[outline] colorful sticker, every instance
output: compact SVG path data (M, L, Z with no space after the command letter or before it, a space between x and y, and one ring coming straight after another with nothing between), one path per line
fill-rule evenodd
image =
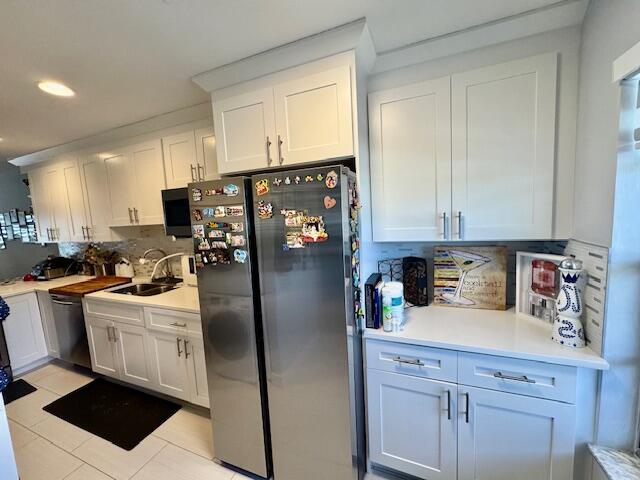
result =
M280 186L282 182L282 181L279 177L275 177L277 178L274 178L273 183L274 186Z
M193 225L192 228L193 237L196 238L204 238L205 231L204 230L204 225Z
M309 175L305 176L305 183L310 183L314 181L314 180L313 176Z
M203 218L209 218L213 217L215 212L214 208L210 207L205 207L207 208L203 208L202 211Z
M327 174L325 183L328 188L335 188L338 182L338 176L336 172L332 170Z
M200 238L198 244L198 250L202 251L206 251L211 249L211 246L207 238Z
M285 185L289 185L291 184L291 180L289 176L287 176L284 181Z
M202 200L202 193L201 189L197 188L193 188L192 191L192 198L194 202L198 202Z
M211 229L223 229L228 228L228 224L223 222L212 221L207 224L207 227Z
M322 216L305 216L303 219L302 234L302 238L305 243L318 243L326 241L328 239L328 235L325 229L324 221Z
M238 249L237 248L234 252L234 259L236 263L240 263L242 264L246 263L246 260L248 255L246 250Z
M212 188L214 189L209 189L205 190L205 195L208 196L218 196L223 194L223 188Z
M239 192L237 185L233 184L228 184L224 186L223 191L224 195L229 196L237 196Z
M226 241L212 241L210 245L212 249L227 249L228 247Z
M230 254L228 250L220 249L211 252L207 254L208 261L213 265L224 264L230 264Z
M192 212L193 217L195 221L201 221L203 220L202 211L198 209L194 209Z
M235 235L228 233L227 236L227 243L231 245L233 247L244 247L246 244L245 237L242 235Z
M300 176L296 176L294 179L295 184L299 184L301 182L301 178Z
M258 217L261 219L267 219L272 218L273 214L273 206L271 202L259 201L257 204Z
M230 230L235 233L239 233L244 231L244 224L242 223L230 223L229 226Z
M287 249L292 249L305 248L306 246L305 242L302 235L302 232L298 230L299 231L286 231L286 245Z
M305 212L297 210L291 209L281 209L280 213L284 216L285 226L288 227L301 228L303 225L303 219L305 216Z
M236 206L232 206L226 207L226 215L229 216L244 216L244 206L242 205L234 205Z
M216 238L225 238L225 232L221 230L210 230L207 237L215 239Z
M323 201L325 209L329 209L333 208L336 204L337 203L335 199L327 195L327 196L324 197Z
M222 218L226 216L226 210L224 206L217 206L216 208L215 206L214 214L213 216L217 218Z
M261 196L266 194L269 193L269 183L268 179L261 179L255 183L256 194L257 196Z
M321 174L323 173L319 173L316 178L318 182L322 182L324 178L325 177Z

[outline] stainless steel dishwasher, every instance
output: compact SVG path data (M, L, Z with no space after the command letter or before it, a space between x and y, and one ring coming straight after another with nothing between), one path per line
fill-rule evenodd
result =
M86 367L91 369L91 363L81 298L77 297L51 294L55 330L58 343L61 360Z

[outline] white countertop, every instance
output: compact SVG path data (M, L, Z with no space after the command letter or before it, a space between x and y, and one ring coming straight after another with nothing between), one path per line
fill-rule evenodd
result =
M31 281L27 282L23 281L17 281L16 283L9 285L0 285L0 297L8 298L9 297L33 292L40 291L48 292L49 289L64 286L89 280L96 277L91 276L77 275L72 275L66 277L45 281Z
M376 339L469 352L532 360L551 363L602 370L607 370L610 365L590 348L576 349L562 346L551 340L551 325L525 315L516 314L514 309L503 311L458 308L441 306L430 306L426 307L413 307L405 310L406 325L402 332L385 332L381 329L365 329L364 338Z
M110 289L86 295L85 298L119 303L125 303L143 306L163 308L191 313L199 313L200 309L198 291L197 287L184 285L178 287L173 290L156 295L146 297L142 296L127 295L109 292ZM133 283L143 283L144 279L135 278ZM122 285L114 288L121 288L126 285Z

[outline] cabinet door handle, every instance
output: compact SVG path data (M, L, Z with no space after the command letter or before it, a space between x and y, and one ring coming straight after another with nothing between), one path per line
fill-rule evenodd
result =
M189 357L188 345L189 341L186 339L184 339L184 348L185 358L188 359Z
M135 223L139 223L138 211L137 208L134 207L133 209L134 215Z
M193 164L190 165L190 166L192 181L195 182L196 180L196 170Z
M111 333L111 326L107 326L107 332L108 342L113 342L113 337Z
M133 210L129 206L128 211L130 223L134 223L133 216Z
M178 327L182 327L182 328L187 326L187 324L185 323L180 323L174 322L169 325L171 326Z
M451 391L449 390L446 391L447 397L447 405L446 409L447 413L447 419L450 420L451 420Z
M469 393L464 393L463 395L465 398L465 411L461 413L463 413L465 417L465 423L469 424L469 420L470 412L469 414L470 406L470 402Z
M442 235L443 239L447 239L447 213L445 212L443 212L441 216L442 222Z
M282 147L283 141L280 135L277 136L278 142L277 144L278 148L278 153L279 165L283 165L284 159L282 155Z
M86 232L87 240L90 240L91 239L91 235L90 232L91 228L92 227L86 226Z
M398 356L394 356L393 360L401 364L406 364L418 366L424 366L424 364L421 360L417 359L409 359Z
M459 240L463 240L463 230L462 232L463 226L463 215L461 211L456 212L457 226L457 236Z
M181 340L178 336L176 339L177 349L178 358L179 357L181 357L182 351L180 347L180 344Z
M83 239L84 240L86 240L85 226L81 226L82 233Z
M530 379L525 375L520 376L516 376L504 375L502 372L498 371L493 374L494 377L500 379L504 380L508 380L522 382L531 384L535 384L536 380Z
M114 343L118 341L117 332L118 332L116 326L112 327L113 331L113 339Z
M204 167L200 164L198 162L197 166L198 178L199 181L203 181L205 180Z
M272 144L268 135L266 138L266 146L267 162L268 166L271 166L272 162L272 159L270 153L270 147Z
M51 240L50 229L51 228L47 228L46 230L47 234L47 240L51 241L49 240Z

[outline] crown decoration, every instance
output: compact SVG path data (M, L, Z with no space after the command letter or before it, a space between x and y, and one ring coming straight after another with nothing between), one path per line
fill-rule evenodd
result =
M579 279L580 273L574 274L568 273L564 274L563 272L562 276L563 280L567 283L577 283L578 279Z

